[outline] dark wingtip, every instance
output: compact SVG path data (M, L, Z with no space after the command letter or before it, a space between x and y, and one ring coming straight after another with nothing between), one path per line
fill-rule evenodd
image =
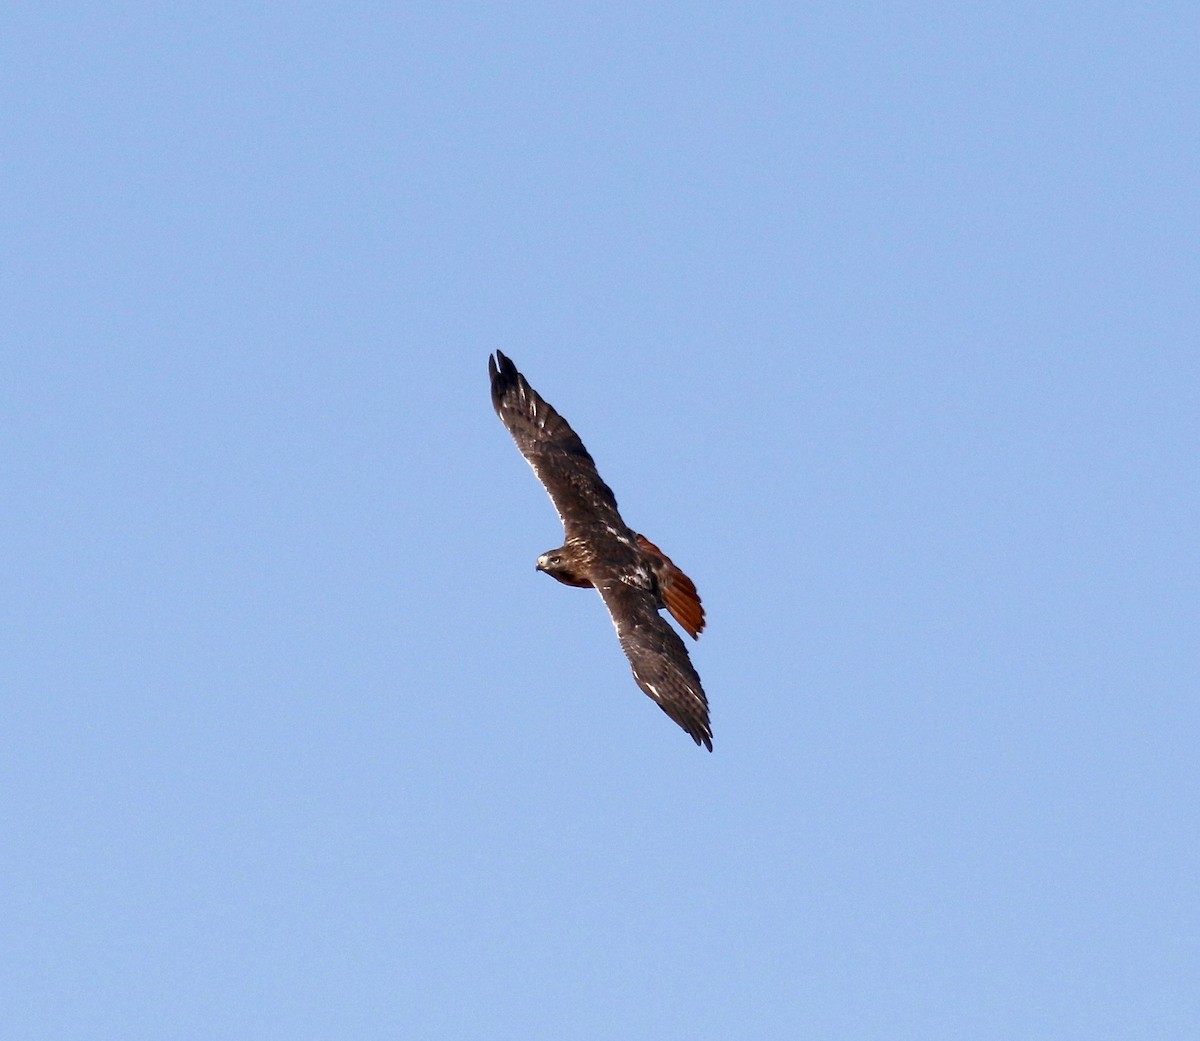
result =
M518 374L515 364L502 352L497 350L494 355L489 355L489 374L494 381L500 375L507 379L513 378Z
M498 349L493 356L489 354L489 372L493 403L498 410L505 393L511 388L518 385L520 375L514 363Z
M702 716L686 719L674 717L676 722L692 739L696 745L705 747L710 753L713 751L712 732L706 713Z

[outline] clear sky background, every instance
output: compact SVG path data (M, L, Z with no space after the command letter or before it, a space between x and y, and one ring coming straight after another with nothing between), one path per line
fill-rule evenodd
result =
M0 23L0 350L0 820L0 1035L15 1039L998 1039L1192 1039L1200 1035L1200 479L1200 54L1194 4L18 4ZM692 652L712 701L715 753L700 751L634 685L599 598L534 574L535 556L561 541L555 513L490 407L486 360L499 347L582 435L633 526L653 538L698 582L711 626Z

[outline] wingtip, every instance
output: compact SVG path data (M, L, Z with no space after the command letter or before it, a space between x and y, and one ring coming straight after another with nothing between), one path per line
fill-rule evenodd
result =
M502 352L497 349L493 355L489 355L489 373L493 403L495 407L499 410L504 395L513 388L520 385L521 377L514 363Z
M675 720L685 731L698 747L704 747L710 754L713 750L713 743L712 732L707 717L686 722L679 719Z
M507 376L516 374L516 365L503 352L497 349L493 355L489 355L489 373L494 380L497 375L501 375Z

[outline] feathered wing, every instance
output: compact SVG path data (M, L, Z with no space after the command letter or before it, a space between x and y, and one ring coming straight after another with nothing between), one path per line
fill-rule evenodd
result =
M489 357L492 399L495 410L549 494L569 537L586 535L593 538L596 530L608 526L623 534L626 530L618 511L615 495L600 477L592 458L567 421L534 390L509 358L497 350L495 357Z
M615 495L600 477L589 453L567 422L533 390L509 358L499 351L489 361L493 407L549 494L564 525L568 541L581 547L587 576L600 593L610 613L638 686L699 744L713 750L707 698L681 638L657 610L662 602L694 638L704 626L704 612L693 584L659 549L627 528L618 511Z
M698 744L712 751L712 736L707 698L681 638L659 613L652 593L630 584L615 576L604 578L594 577L594 582L609 611L638 686Z

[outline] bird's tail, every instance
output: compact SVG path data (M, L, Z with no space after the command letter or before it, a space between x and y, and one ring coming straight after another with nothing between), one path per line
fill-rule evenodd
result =
M650 556L664 604L675 619L693 639L697 639L705 624L705 613L701 600L693 582L654 544L638 533L638 544L642 551Z

